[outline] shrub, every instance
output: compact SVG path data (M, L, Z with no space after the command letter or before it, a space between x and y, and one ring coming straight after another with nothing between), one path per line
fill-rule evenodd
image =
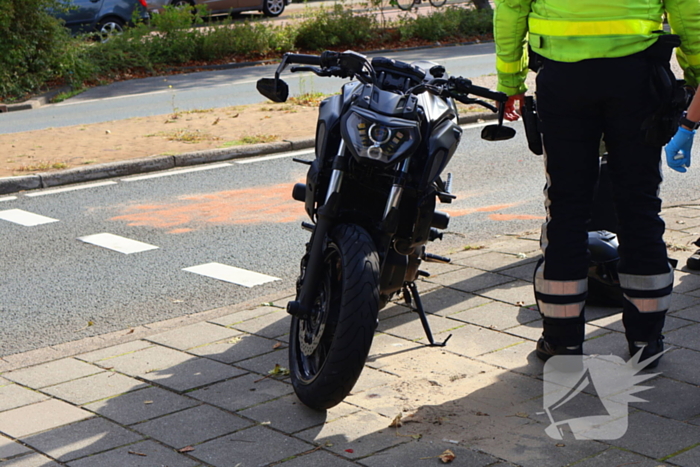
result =
M51 9L58 10L66 8L61 0L1 0L0 5L0 96L16 98L40 87L51 80L64 75L69 69L74 67L76 59L75 48L70 45L71 37L60 21L47 13Z
M437 11L428 16L418 16L414 17L406 15L401 19L399 29L403 39L417 38L432 41L437 41L451 37L464 37L487 34L491 32L493 27L492 18L494 13L490 10L474 10L457 7L449 7L444 10Z
M319 50L339 46L351 46L356 47L368 42L373 37L377 30L377 22L374 16L362 15L355 15L349 7L345 7L336 3L333 8L329 10L320 8L297 26L295 46L311 50Z
M0 0L0 99L17 98L28 92L39 90L47 82L60 78L79 88L86 82L95 82L105 78L115 77L131 69L154 71L160 67L176 65L193 61L204 62L238 56L254 58L272 53L281 53L300 49L317 50L342 47L356 49L372 41L381 41L387 24L379 24L376 15L355 15L350 8L337 3L332 9L315 9L299 23L285 26L277 26L259 22L234 22L230 19L215 26L193 27L202 23L203 10L198 8L195 15L188 9L166 8L164 12L154 16L149 25L136 20L134 26L102 43L82 37L72 38L61 22L48 14L48 9L62 9L64 0ZM436 41L451 37L465 37L490 33L492 29L492 12L487 10L473 10L455 7L435 11L429 16L404 15L397 24L402 39L415 38Z

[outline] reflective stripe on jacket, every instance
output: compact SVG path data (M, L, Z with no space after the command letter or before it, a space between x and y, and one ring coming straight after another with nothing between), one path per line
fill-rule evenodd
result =
M658 34L652 32L662 30L663 14L667 15L673 33L679 34L683 43L677 52L678 61L684 70L686 82L693 86L697 86L700 76L700 0L575 0L495 0L494 27L499 83L497 89L511 95L525 92L526 87L524 83L527 72L527 40L534 51L554 61L573 62L593 58L609 58L627 56L644 50L656 41Z

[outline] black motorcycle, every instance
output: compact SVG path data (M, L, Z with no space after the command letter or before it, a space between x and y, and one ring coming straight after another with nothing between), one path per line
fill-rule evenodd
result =
M357 52L324 52L319 56L286 53L273 78L260 79L257 84L258 92L275 102L284 102L288 96L288 85L278 77L292 63L291 72L311 72L319 76L349 78L339 94L321 101L316 132L315 160L294 160L309 165L306 182L294 185L292 197L305 204L305 209L313 223L303 222L302 227L312 233L301 262L296 299L288 303L287 310L292 316L289 349L289 363L293 387L300 400L309 407L322 410L335 406L349 394L363 369L377 324L378 312L391 298L400 293L419 315L430 345L445 345L434 341L415 283L416 278L429 274L419 269L422 261L448 263L451 259L425 252L426 242L442 238L440 231L448 227L449 215L436 210L436 199L448 204L456 197L450 193L451 173L444 180L441 175L454 153L462 136L455 100L468 104L479 104L497 113L496 107L473 96L504 102L507 98L505 94L473 85L468 79L447 76L444 67L432 62L406 63L385 58L369 59ZM502 126L504 114L500 111L498 124L486 126L482 131L482 138L494 141L513 138L515 130Z

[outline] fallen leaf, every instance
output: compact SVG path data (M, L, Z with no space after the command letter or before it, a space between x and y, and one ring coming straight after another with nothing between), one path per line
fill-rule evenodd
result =
M213 125L217 125L220 120L220 119L218 116L215 121L211 124Z
M557 442L556 447L565 447L565 444L563 443L558 443Z
M527 413L523 412L519 412L515 414L518 417L522 418L526 418L530 415Z
M239 113L236 114L231 117L232 118L237 118L239 115Z
M195 448L191 446L187 446L177 450L178 452L182 453L191 452L195 450Z
M126 334L126 335L130 334L134 332L134 329L133 328L129 330Z
M327 447L332 447L333 445L334 444L330 442L326 442L325 445Z
M279 364L275 364L275 366L272 370L268 371L268 374L275 376L286 376L290 374L289 370L285 368L280 366Z
M444 463L448 463L452 461L457 457L455 455L450 449L446 449L439 457L439 459Z
M272 348L275 349L277 349L281 347L282 345L282 343L278 342L274 344Z
M147 457L147 454L134 451L128 451L128 454L140 456L145 457Z
M147 400L142 403L149 405L147 404L151 404L154 402L151 400Z
M402 415L400 412L393 420L390 424L389 427L399 428L399 427L403 426L403 424L401 420L402 416Z
M421 439L422 438L422 434L415 434L411 436L413 438L417 440Z

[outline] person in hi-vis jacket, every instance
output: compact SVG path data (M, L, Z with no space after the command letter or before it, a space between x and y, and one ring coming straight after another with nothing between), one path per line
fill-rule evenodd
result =
M546 174L545 205L547 214L540 240L543 258L535 273L535 295L543 320L543 334L536 346L537 356L544 361L555 355L580 355L583 350L588 265L587 228L599 167L599 143L602 135L608 151L608 164L619 223L619 278L624 295L623 320L630 353L635 354L642 349L642 361L662 352L665 313L669 308L673 283L673 269L669 264L663 239L664 223L659 215L661 204L658 193L661 180L660 159L662 147L674 133L664 138L649 136L649 122L666 121L661 114L663 89L654 88L656 67L670 68L659 61L670 39L680 39L677 57L684 71L687 85L697 86L700 75L700 41L692 40L700 36L700 2L696 0L625 0L606 2L591 0L495 0L494 31L497 59L498 89L511 96L506 104L506 120L518 119L517 106L523 102L529 60L537 64L536 97ZM663 32L664 15L668 20L675 37Z
M687 110L682 116L679 122L679 129L675 135L665 148L667 165L672 169L681 173L685 173L691 164L691 152L694 138L696 131L700 126L700 92L696 90L692 101ZM700 270L700 249L694 252L686 261L687 267L692 270ZM694 242L696 246L700 246L700 237Z

